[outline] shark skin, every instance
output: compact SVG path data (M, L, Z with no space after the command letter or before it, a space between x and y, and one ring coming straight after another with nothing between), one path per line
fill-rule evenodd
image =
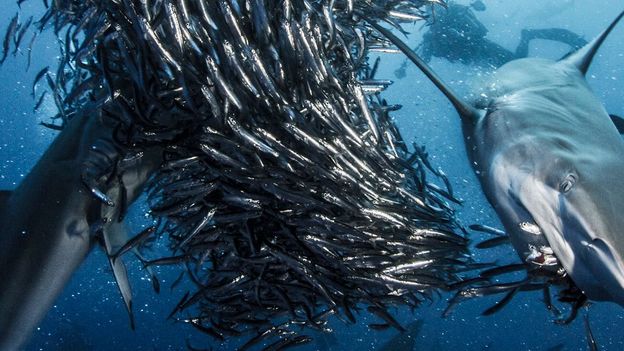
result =
M623 238L624 219L617 210L624 205L624 195L619 190L624 188L624 143L601 103L587 85L582 72L565 60L557 63L539 59L523 59L501 68L498 73L504 78L496 80L501 86L490 96L496 96L489 103L488 113L474 125L465 126L466 145L473 152L470 156L487 197L502 221L516 250L526 263L544 269L557 269L559 263L591 300L608 300L624 305L624 243ZM504 81L523 72L524 79L514 79L511 86Z
M0 351L19 350L26 342L34 329L41 321L76 269L81 264L95 244L103 241L99 238L108 231L110 236L121 235L120 231L110 229L118 227L121 220L120 203L108 207L84 185L82 170L90 159L89 149L99 141L110 139L113 132L111 127L104 124L99 111L88 111L70 120L31 171L14 191L2 199L0 217L0 326ZM124 188L128 205L134 201L152 172L158 168L162 152L152 152L150 159L135 166L140 170L131 170L124 179L124 175L111 176L105 186L105 191L118 193ZM125 301L128 293L127 276L123 282L115 273ZM128 180L127 185L119 179ZM111 241L121 241L118 237Z
M496 71L489 85L490 91L474 106L465 102L456 94L404 43L388 30L375 23L371 24L410 58L448 98L460 115L467 153L486 196L500 218L519 257L533 269L542 269L559 274L568 274L590 300L609 301L624 305L624 217L620 213L624 206L624 144L616 125L587 83L585 75L597 50L624 14L623 11L598 37L582 48L558 61L535 58L520 59L509 62Z

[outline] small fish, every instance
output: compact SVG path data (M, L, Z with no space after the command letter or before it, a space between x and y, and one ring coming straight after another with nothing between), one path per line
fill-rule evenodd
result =
M386 330L391 327L390 324L384 323L382 324L369 324L368 327L373 330L380 331Z
M188 243L208 225L214 216L217 211L217 208L215 208L210 211L199 221L195 227L184 239L178 246L178 248L182 248L183 247Z
M396 320L395 318L390 315L386 309L381 307L375 306L368 306L367 309L370 312L376 315L385 321L390 325L396 329L402 332L404 332L406 329L401 326Z
M188 350L193 351L212 351L213 349L212 347L208 348L198 348L193 346L188 338L186 340L185 338L185 343Z
M40 122L41 125L47 128L54 130L59 131L63 130L63 126L61 126L45 122Z
M168 319L172 318L175 314L181 310L184 305L188 300L190 295L190 291L187 291L182 297L177 304L174 309L170 313L167 318Z
M195 320L191 320L190 323L193 327L206 334L214 338L222 341L226 338L220 333L213 328L207 327L204 326L197 321Z
M111 257L113 262L118 258L129 251L138 247L157 230L155 226L150 226L145 229L135 236L129 240L115 253Z
M505 232L503 231L489 226L477 224L473 224L468 227L473 230L487 233L498 236L507 236Z
M145 261L143 263L145 267L152 266L169 265L173 265L183 263L187 260L188 256L187 254L184 254L180 255L160 258L151 260Z
M183 52L185 45L184 36L183 36L181 27L183 26L179 17L177 7L171 2L167 2L165 5L166 14L168 18L168 24L169 22L174 35L173 36L175 40L176 48L179 52Z
M34 97L36 93L35 89L37 84L41 78L48 73L49 69L49 66L46 66L46 67L40 70L36 75L32 85L32 89L31 96L33 96Z
M2 55L0 58L0 64L4 63L5 59L6 59L9 52L9 48L11 41L12 37L13 38L18 27L18 14L15 14L15 15L11 20L6 31L5 36L3 43Z
M17 52L20 46L22 40L26 32L29 28L32 23L33 19L33 16L30 16L26 23L20 26L19 31L15 34L14 41L14 49L13 54L14 56Z
M398 54L402 52L398 49L390 46L377 45L373 45L375 46L369 46L368 48L369 52L389 53L394 54Z
M491 315L499 311L509 303L513 298L520 290L520 287L515 287L505 294L505 295L502 299L495 303L495 305L485 310L482 314L482 315L486 316Z
M271 326L263 331L259 331L258 334L246 342L245 344L240 347L240 351L246 351L251 347L273 336L282 334L286 331L279 326Z
M162 56L168 64L178 72L180 72L182 69L181 65L167 49L165 44L158 36L158 35L151 26L149 22L143 17L139 17L137 20L143 32L146 33L146 39L148 39L148 43L158 52L160 52Z
M231 87L227 79L223 75L216 60L209 55L206 55L205 62L213 79L216 83L217 87L221 93L226 96L231 103L239 110L244 110L244 107L238 94L234 91L237 91Z
M518 263L516 264L510 264L508 265L495 267L481 272L480 276L484 278L492 278L500 275L505 274L521 271L525 271L527 266L523 263Z
M33 112L37 112L43 103L45 97L48 92L47 90L43 92L35 104L33 108Z
M270 27L269 17L267 13L267 8L265 5L263 0L251 0L250 3L251 7L251 11L252 23L253 24L256 42L260 44L266 44L270 43L273 35L271 25Z
M584 324L586 332L587 338L588 347L590 351L598 351L599 347L595 339L592 331L590 325L589 318L588 314L584 314Z
M563 351L565 348L565 343L560 343L558 344L557 344L548 348L546 351Z
M152 274L150 277L150 281L152 282L152 286L155 292L158 294L160 293L160 282L156 275Z
M100 86L101 80L99 76L92 76L82 82L77 86L73 87L69 95L68 94L62 102L66 105L70 105L75 102L76 99L82 95L87 93L93 91L93 89Z
M507 236L499 236L489 239L488 239L477 244L475 247L480 249L484 249L496 247L502 245L510 244L510 238Z
M300 335L290 338L284 338L275 342L275 343L269 345L262 350L264 351L279 351L288 349L302 345L311 342L312 338L306 335Z
M26 70L28 70L29 69L31 65L32 55L32 51L34 44L35 40L37 37L39 32L37 31L35 31L32 36L27 48L27 61Z
M423 16L416 14L397 11L392 10L388 12L388 16L393 17L401 20L408 21L417 21L425 19Z
M173 290L176 286L180 284L181 280L182 281L185 274L185 273L183 270L179 275L173 282L170 287L170 290L173 291Z

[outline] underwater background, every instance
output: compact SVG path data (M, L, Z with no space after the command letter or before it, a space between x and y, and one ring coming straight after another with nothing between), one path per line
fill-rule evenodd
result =
M179 272L175 267L156 267L163 288L159 295L154 293L147 274L136 259L126 259L133 290L136 325L136 331L130 330L127 314L105 256L101 249L95 249L80 268L30 340L27 350L185 350L186 341L199 348L227 349L189 326L165 319L186 290L184 286L169 288ZM500 296L478 299L460 304L448 318L441 316L450 295L444 294L414 310L395 310L398 321L407 326L414 320L422 321L415 337L415 350L587 350L585 326L581 317L566 326L555 325L552 314L544 306L541 292L524 292L515 297L508 306L492 316L482 317L481 312L492 305ZM485 199L465 155L459 120L454 109L416 67L408 63L405 77L398 79L394 73L405 58L398 54L383 54L377 77L393 79L395 83L382 95L392 103L400 103L404 108L392 114L406 141L426 146L434 166L441 167L448 176L458 197L464 200L464 206L457 206L458 216L465 226L476 223L502 228L495 214ZM32 82L36 73L45 66L55 67L58 54L57 42L52 33L46 32L34 44L31 67L27 72L25 51L9 57L0 70L0 161L0 189L12 189L19 183L54 138L57 133L38 124L55 114L54 103L48 98L37 113L33 112ZM489 31L487 38L511 50L517 46L522 28L567 28L589 39L598 34L624 7L622 0L581 1L577 0L484 0L487 11L474 13ZM600 50L587 76L592 89L605 105L609 113L624 115L624 102L621 83L624 78L624 24L614 30ZM377 321L363 311L356 325L346 325L334 319L329 323L334 332L298 349L305 350L378 350L398 333L394 330L370 331L366 325ZM612 303L594 303L589 310L593 333L602 350L624 350L624 308ZM430 63L436 72L460 93L479 95L475 88L491 73L485 69L434 58ZM531 42L529 56L557 59L567 52L567 45L537 40ZM481 251L473 250L478 262L513 262L518 260L510 246ZM132 234L151 224L144 201L138 201L127 220ZM0 28L6 28L17 8L14 1L5 0L0 3ZM424 22L404 26L410 32L409 45L414 47L421 41ZM30 13L41 13L43 4L37 1L28 1L21 5ZM470 237L476 242L485 237L473 232ZM162 243L153 250L166 250Z

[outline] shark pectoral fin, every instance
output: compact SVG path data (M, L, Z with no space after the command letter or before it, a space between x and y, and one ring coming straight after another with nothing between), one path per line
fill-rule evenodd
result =
M102 230L104 242L104 248L108 256L113 257L122 246L127 242L128 238L127 230L123 221L119 221L114 218L106 222Z
M610 118L620 134L624 134L624 118L613 114L609 114Z
M113 222L106 225L102 232L103 232L104 247L117 284L125 304L129 316L131 329L134 330L135 326L134 318L132 308L132 294L125 265L122 259L114 256L114 254L121 246L126 241L127 237L123 222L118 222L113 220Z
M126 307L129 316L131 329L134 330L135 326L134 318L132 308L132 295L131 288L129 283L126 269L125 265L121 259L117 259L113 261L113 259L109 259L118 287L120 291Z

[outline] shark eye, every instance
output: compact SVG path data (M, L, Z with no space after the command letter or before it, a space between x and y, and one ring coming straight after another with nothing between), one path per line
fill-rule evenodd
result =
M562 193L568 193L574 186L577 180L576 176L573 174L568 174L564 179L561 183L560 182L559 188Z

